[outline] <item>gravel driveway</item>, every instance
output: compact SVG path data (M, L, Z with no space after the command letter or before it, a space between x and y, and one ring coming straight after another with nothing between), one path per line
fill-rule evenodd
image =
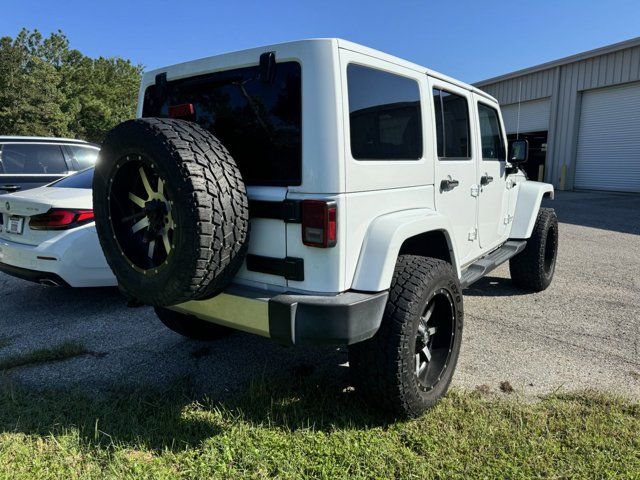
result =
M497 392L501 381L507 381L520 393L530 396L552 391L596 388L640 399L640 196L559 192L554 203L560 219L560 252L554 281L547 291L535 295L512 288L505 265L465 291L466 321L463 348L454 384L469 389L482 384ZM287 348L242 332L209 344L186 340L162 326L150 308L126 308L115 289L66 290L43 287L0 274L0 358L77 339L93 353L56 363L15 368L7 373L9 380L35 388L66 388L78 386L97 393L121 386L151 385L162 388L181 378L198 391L217 399L245 387L250 380L323 372L342 384L348 381L345 352L334 348Z

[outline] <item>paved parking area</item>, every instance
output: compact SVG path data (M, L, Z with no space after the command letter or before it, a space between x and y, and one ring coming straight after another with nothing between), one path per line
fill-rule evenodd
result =
M508 278L508 269L505 265L470 288L465 299L466 319L463 349L454 384L465 389L485 385L497 392L499 383L508 380L515 389L528 396L558 390L596 388L640 399L640 197L599 193L559 193L553 204L560 218L560 251L554 283L547 291L535 295L514 289ZM346 352L331 348L286 348L243 332L209 344L185 340L162 326L150 308L127 308L115 289L66 290L43 287L0 274L0 358L58 344L68 339L80 341L94 353L56 363L12 369L4 377L32 388L66 388L78 386L97 393L124 386L149 385L162 388L181 378L198 391L219 399L246 386L252 379L280 377L327 370L336 381L347 384Z
M534 294L524 293L511 286L507 266L503 266L468 289L465 304L467 315L464 349L456 382L469 387L477 382L493 386L506 379L517 389L526 393L537 394L560 389L570 390L592 388L640 398L640 196L574 192L557 192L555 201L545 202L556 209L560 223L560 248L554 281L547 291Z

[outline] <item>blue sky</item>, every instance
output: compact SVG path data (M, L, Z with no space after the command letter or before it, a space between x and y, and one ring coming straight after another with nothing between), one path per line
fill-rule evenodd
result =
M90 56L124 56L144 65L147 69L239 49L301 38L338 36L391 53L469 82L476 81L620 41L640 35L640 1L636 0L540 0L533 2L504 1L360 0L239 1L93 0L2 0L1 35L15 35L22 26L47 33L60 28L67 34L73 47Z

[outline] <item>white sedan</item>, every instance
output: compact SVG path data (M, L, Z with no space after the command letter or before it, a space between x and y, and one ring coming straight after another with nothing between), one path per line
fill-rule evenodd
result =
M19 193L0 195L0 271L17 277L47 285L81 287L115 286L117 282L103 255L96 232L92 207L92 181L94 169L90 168L46 186Z

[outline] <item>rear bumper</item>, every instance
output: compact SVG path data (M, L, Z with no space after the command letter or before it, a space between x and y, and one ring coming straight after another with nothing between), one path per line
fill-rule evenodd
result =
M223 293L209 300L188 302L171 308L180 312L194 315L199 318L219 324L269 337L284 345L346 345L356 343L372 337L379 328L389 292L368 293L346 292L335 295L316 295L282 294L271 296L262 291L248 288L233 286Z
M45 272L18 267L6 264L0 262L0 272L25 280L47 285L52 286L69 286L69 284L58 275L54 273Z
M54 237L44 241L39 245L30 245L0 238L0 264L4 272L17 277L35 281L42 279L62 279L64 284L74 287L90 287L113 286L117 285L116 279L107 264L99 244L94 225L91 224L74 229L61 231Z

